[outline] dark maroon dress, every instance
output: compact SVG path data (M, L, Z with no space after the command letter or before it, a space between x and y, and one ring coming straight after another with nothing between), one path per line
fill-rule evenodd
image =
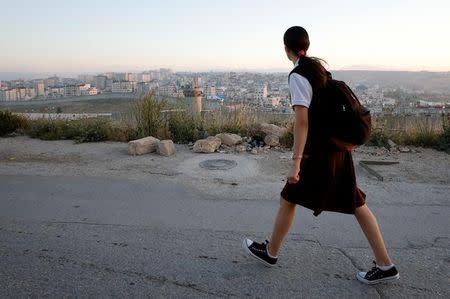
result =
M359 207L365 204L366 194L357 187L356 178L351 151L341 150L331 143L330 139L327 135L327 128L331 125L330 121L331 117L319 100L318 93L314 92L312 100L308 110L308 134L303 154L304 158L301 161L299 174L300 178L298 182L294 184L286 183L281 192L281 196L286 200L313 210L314 216L318 216L322 211L330 211L351 214L355 214L355 208Z

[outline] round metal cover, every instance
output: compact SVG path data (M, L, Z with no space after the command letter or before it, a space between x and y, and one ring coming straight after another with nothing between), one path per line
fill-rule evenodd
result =
M223 159L209 159L211 160L206 160L199 163L199 166L206 169L213 170L227 170L237 166L237 162L233 160Z

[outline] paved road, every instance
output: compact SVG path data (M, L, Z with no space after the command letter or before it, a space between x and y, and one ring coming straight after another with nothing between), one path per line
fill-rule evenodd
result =
M15 297L222 297L341 297L390 298L405 297L450 298L450 242L448 201L406 205L373 203L371 207L379 220L392 256L400 269L402 279L392 284L373 287L363 285L354 279L355 271L371 266L372 255L353 216L334 213L325 213L316 218L309 210L298 208L296 222L283 250L277 268L267 268L242 255L240 244L244 235L261 239L270 233L278 201L250 200L228 200L225 193L221 198L208 196L186 186L168 183L92 177L65 177L13 175L0 175L0 298ZM406 194L414 202L415 193Z

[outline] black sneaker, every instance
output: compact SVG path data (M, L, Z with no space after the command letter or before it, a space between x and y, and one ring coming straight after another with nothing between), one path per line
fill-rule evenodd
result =
M370 271L366 272L358 272L356 276L358 280L364 283L369 284L374 284L385 281L399 279L399 274L397 270L394 266L388 270L382 270L377 266L375 261L373 261L374 265Z
M274 258L269 256L267 250L267 244L270 242L266 239L264 243L258 243L251 240L247 238L246 237L243 241L242 245L244 249L245 253L252 256L265 265L271 267L275 265L278 259L279 258Z

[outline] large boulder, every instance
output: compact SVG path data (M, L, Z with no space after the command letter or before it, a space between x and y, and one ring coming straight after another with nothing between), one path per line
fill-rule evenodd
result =
M266 135L264 139L264 143L269 146L275 146L279 145L279 137L275 135Z
M213 136L210 136L205 139L201 139L196 141L193 147L193 151L195 152L202 153L212 153L214 152L220 147L221 143L221 139L217 137Z
M128 153L131 155L140 155L156 151L156 150L158 146L159 139L151 136L147 137L131 141L128 144Z
M172 140L161 140L158 144L157 152L161 155L164 156L169 156L174 154L175 152L175 148L174 144Z
M287 128L278 126L277 125L265 123L261 123L259 127L262 132L266 135L274 135L280 138L287 132Z
M214 136L217 137L221 139L222 144L228 145L229 146L233 146L242 142L242 137L236 134L228 133L221 133Z

